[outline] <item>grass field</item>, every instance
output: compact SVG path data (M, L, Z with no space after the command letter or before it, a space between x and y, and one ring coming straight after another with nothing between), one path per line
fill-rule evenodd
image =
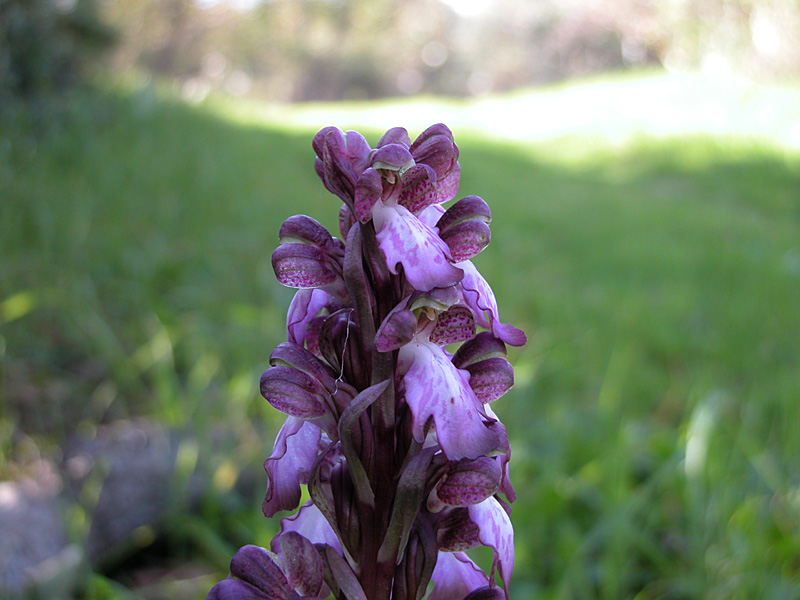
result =
M663 98L630 120L623 108L581 128L555 126L548 132L522 127L523 140L490 134L491 114L472 105L432 103L431 122L452 114L463 167L460 195L479 194L493 207L492 245L475 261L496 291L504 319L527 330L530 344L512 353L518 385L494 407L509 429L513 452L512 477L517 489L515 600L788 599L800 596L800 155L785 132L797 131L798 90L784 89L733 96L707 89L703 102L720 105L733 125L759 114L764 126L678 128L669 136L657 126L670 103ZM68 436L90 435L100 422L145 415L187 432L198 442L198 462L209 477L209 499L166 529L173 540L166 562L206 565L192 585L126 592L103 573L87 577L88 598L202 598L197 589L221 576L232 549L246 543L267 543L275 525L260 517L261 467L281 417L258 396L257 383L272 348L283 338L284 312L292 294L275 283L269 260L281 221L293 213L307 213L334 230L338 204L315 177L309 139L318 124L375 126L375 114L387 116L384 128L403 124L407 104L344 108L318 107L283 108L274 113L221 98L192 107L144 90L77 99L45 127L22 114L0 133L0 340L2 395L0 476L11 476L36 454L54 455ZM530 95L530 118L547 120L546 107L593 97L589 87L572 86ZM232 484L242 473L257 481L251 493L240 493ZM640 80L603 81L622 95ZM208 441L221 428L228 435L222 452ZM503 99L492 99L491 109L502 115ZM518 109L523 95L506 99Z

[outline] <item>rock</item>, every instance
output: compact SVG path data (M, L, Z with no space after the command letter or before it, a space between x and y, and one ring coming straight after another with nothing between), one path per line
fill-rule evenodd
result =
M175 462L179 444L177 437L163 427L146 420L119 422L98 428L96 435L91 439L78 441L70 446L65 456L64 467L72 490L91 517L86 542L87 556L93 566L104 567L120 558L138 544L143 544L154 537L154 531L166 517L173 499Z
M163 535L167 520L192 510L209 492L209 477L200 473L197 440L189 435L182 435L144 419L101 425L88 436L76 438L64 445L62 462L40 459L31 466L14 468L23 474L11 481L0 482L0 599L58 600L72 598L88 569L106 573ZM233 444L227 432L210 441L212 448L228 448ZM242 477L237 473L236 486L257 487L254 477Z
M0 482L0 590L0 597L20 598L24 597L45 598L56 600L70 597L76 586L85 556L79 546L68 543L64 518L64 505L59 496L62 489L62 481L53 462L41 459L25 470L25 474L16 480Z

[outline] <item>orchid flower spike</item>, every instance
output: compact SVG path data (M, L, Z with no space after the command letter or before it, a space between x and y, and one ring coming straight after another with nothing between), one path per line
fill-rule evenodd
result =
M272 263L278 282L296 290L286 316L286 341L275 347L259 385L265 401L286 415L266 462L266 491L262 508L267 518L289 510L268 549L246 545L232 558L229 577L210 589L208 600L422 600L508 600L514 564L514 545L509 506L516 498L509 474L511 451L508 436L492 405L514 385L514 373L505 348L526 343L525 333L500 319L496 295L471 260L491 242L491 212L486 201L472 194L443 207L457 196L460 176L459 152L449 128L439 123L423 131L413 142L404 128L389 129L372 148L360 133L327 127L313 137L314 167L325 188L338 198L339 240L309 215L292 216L282 224ZM467 554L478 545L491 549L491 569L485 573Z

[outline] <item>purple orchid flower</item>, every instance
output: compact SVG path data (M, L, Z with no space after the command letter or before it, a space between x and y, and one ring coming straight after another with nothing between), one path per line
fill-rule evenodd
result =
M373 149L359 133L325 128L314 137L315 169L327 189L342 201L338 222L342 240L336 239L316 220L299 214L283 223L272 262L279 283L297 289L286 316L286 340L275 348L259 385L268 403L287 415L265 465L267 484L262 510L266 516L298 509L283 520L269 550L247 545L233 557L229 577L212 588L210 600L419 600L427 594L428 600L507 600L514 566L513 530L508 512L515 495L509 476L510 448L507 433L491 405L513 386L514 377L505 347L525 344L525 333L501 321L494 292L471 261L491 241L489 206L480 196L465 196L447 208L441 205L455 198L460 179L459 152L449 128L440 124L428 128L412 142L404 128L390 128ZM480 545L492 549L492 570L485 574L465 553ZM298 510L305 486L308 499Z
M457 283L462 277L460 270L452 265L454 261L447 243L439 237L436 231L417 217L420 213L453 197L458 186L459 172L456 159L458 152L448 128L442 126L435 126L422 133L414 143L409 145L407 132L399 127L383 137L378 147L370 153L370 166L364 170L355 184L354 199L354 214L362 224L373 220L379 245L386 258L387 266L392 274L398 274L397 265L402 265L404 274L413 288L422 291L428 291L436 287L446 287Z
M401 205L381 202L373 207L372 212L379 244L386 257L387 265L392 274L398 274L397 265L402 265L404 274L413 288L422 291L428 291L436 287L447 287L459 282L463 275L460 269L452 265L453 260L448 246L434 231Z
M499 441L497 434L487 426L494 420L486 415L483 406L469 385L469 374L456 368L442 348L431 342L423 331L413 341L400 349L398 357L399 370L404 371L405 398L414 417L413 436L418 443L425 439L425 425L429 418L433 420L438 441L449 460L457 460L463 458L475 458L490 453L498 447Z
M480 503L467 508L470 518L479 528L479 538L482 544L491 548L493 552L493 569L498 568L506 590L506 598L513 569L515 552L513 542L513 528L509 516L496 498L492 497Z
M280 548L280 539L288 532L297 532L315 544L323 544L333 548L341 554L341 545L335 532L318 507L310 501L303 505L295 515L281 519L281 531L273 540L274 551L279 552Z
M320 568L316 573L308 569L306 564L300 564L296 561L288 562L286 566L282 565L279 558L265 549L252 545L241 548L230 562L231 577L215 585L207 596L207 600L298 600L302 598L315 598L322 588L322 573ZM303 545L301 540L297 540L297 545ZM298 591L311 593L298 593Z
M321 310L328 307L331 301L330 295L321 289L307 288L297 290L288 310L286 322L288 341L304 346L305 342L307 327L311 320L317 317Z
M489 580L485 573L463 552L440 552L432 577L433 587L427 600L462 600L475 590L483 588L489 584Z
M499 312L494 293L489 285L470 260L458 263L458 267L463 270L464 274L461 284L465 302L474 312L479 325L491 330L497 337L512 346L523 346L527 340L523 331L512 326L499 322Z
M272 455L264 462L268 478L266 496L262 507L265 517L272 517L276 512L297 508L301 495L301 483L307 483L309 473L317 457L323 431L311 422L292 416L288 416L275 441Z

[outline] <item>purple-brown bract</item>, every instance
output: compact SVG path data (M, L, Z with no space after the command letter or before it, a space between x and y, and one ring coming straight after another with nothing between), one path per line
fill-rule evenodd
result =
M209 600L285 600L334 597L340 600L441 600L506 600L514 562L513 530L509 516L515 493L507 475L510 452L506 430L489 405L513 386L513 370L506 358L506 344L520 346L526 342L524 332L500 321L495 294L470 260L489 244L491 214L487 203L477 196L466 196L445 210L441 205L456 197L460 173L458 149L448 128L440 123L427 129L412 143L404 128L389 129L373 150L359 133L327 127L314 136L315 168L326 188L343 202L339 212L341 242L314 219L302 215L289 218L279 230L280 244L271 258L277 279L284 285L298 289L287 313L287 341L272 351L269 368L261 377L261 393L271 405L288 415L265 465L268 479L263 511L266 516L298 508L304 484L311 499L292 516L284 518L270 549L246 545L231 561L231 576L211 588ZM493 563L487 575L464 552L481 544L492 549ZM462 343L453 355L446 345Z

